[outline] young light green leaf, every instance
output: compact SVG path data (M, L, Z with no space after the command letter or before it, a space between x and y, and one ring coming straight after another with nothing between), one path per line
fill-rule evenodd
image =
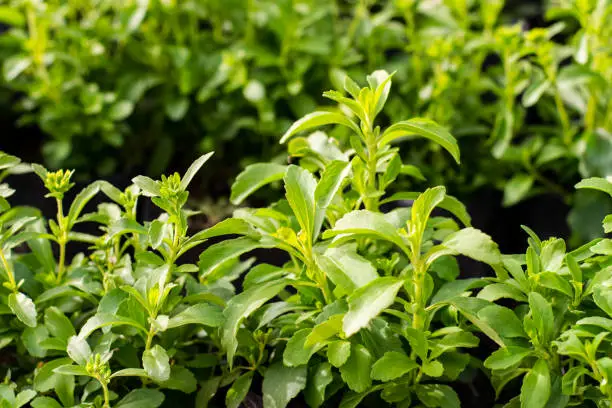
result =
M286 285L285 280L269 282L254 287L232 298L228 303L223 313L226 319L222 329L222 344L226 351L228 361L231 367L233 362L233 358L237 348L238 344L236 337L241 322L268 301L277 295Z
M403 284L403 280L392 277L382 277L372 281L366 285L360 288L348 297L349 312L345 316L343 320L343 329L347 338L368 325L371 320L377 316L386 308L393 304L396 295Z
M282 179L286 172L287 166L274 163L258 163L247 166L238 176L232 185L230 200L235 205L241 204L246 198L263 186Z
M167 329L174 328L189 324L198 324L210 327L220 327L224 321L222 309L217 305L208 304L204 303L200 303L189 307L178 314L170 318L168 324Z
M291 368L285 366L279 362L272 365L266 370L262 386L263 396L264 408L285 408L289 402L294 398L306 387L307 375L307 366Z
M150 378L151 378L155 381L162 382L168 380L170 376L171 370L169 362L169 357L165 349L158 345L156 345L148 350L145 350L142 356L143 367Z
M159 184L151 178L144 176L138 176L134 178L133 177L132 181L136 186L142 190L144 195L152 197L160 196L161 192Z
M323 342L317 342L310 345L306 344L306 340L312 331L310 328L306 328L297 331L289 340L283 354L283 361L286 367L295 367L307 364L313 354L322 348L327 343Z
M542 342L546 343L553 340L555 319L551 305L543 296L535 292L531 292L528 297L531 315L537 329L539 335Z
M318 264L321 269L337 287L341 287L346 293L351 293L355 290L371 282L379 277L376 269L369 261L352 251L342 247L340 248L329 248L323 255L316 258Z
M612 196L612 183L606 179L597 177L593 177L584 179L575 185L575 188L582 189L593 189L601 191L606 193Z
M77 221L86 204L100 191L100 184L96 182L86 187L80 192L76 196L71 205L67 216L68 224L69 231Z
M378 142L380 148L400 138L411 136L420 136L428 139L438 144L448 151L458 164L460 161L460 154L458 145L456 140L447 130L430 119L422 118L414 118L409 120L396 123L387 128Z
M342 234L354 234L371 236L394 243L408 254L408 250L401 237L397 232L394 226L389 223L385 218L383 214L373 212L366 210L351 211L335 223L333 230L328 230L323 234L323 238L325 239Z
M58 367L53 370L54 372L55 373L63 375L82 376L91 376L91 375L85 368L85 367L74 365L65 365Z
M327 350L327 357L329 361L334 367L338 368L345 364L349 357L351 353L351 343L347 341L342 340L338 340L329 344Z
M453 215L466 226L471 226L471 218L464 204L454 197L453 196L445 195L443 200L437 204L438 207L447 211ZM417 199L420 193L416 192L399 192L385 199L381 200L381 204L397 201L406 200L408 201Z
M180 185L181 190L185 191L193 178L201 168L209 159L215 152L210 152L203 155L193 162L186 172L182 178Z
M315 192L317 184L313 175L307 170L292 164L287 170L284 179L287 200L303 231L312 239L314 233L315 221Z
M318 111L306 115L297 121L285 132L280 141L281 144L285 142L294 135L300 132L314 128L330 124L336 124L348 127L358 134L362 133L361 132L358 126L352 121L342 114L333 112L323 111Z
M551 387L550 370L545 360L539 359L533 367L527 374L523 380L520 397L521 404L521 408L544 408L546 405L550 396Z
M8 299L8 305L13 312L21 322L30 327L36 327L37 323L37 313L36 308L34 304L30 298L22 293L18 292L9 294Z
M525 198L531 189L534 181L534 177L526 174L517 174L505 184L504 190L503 205L508 207L518 203Z
M451 234L445 239L441 245L459 254L464 255L476 260L492 265L497 265L501 264L501 256L497 244L486 234L476 229L468 227Z
M408 372L419 367L415 361L409 358L406 354L394 351L390 351L385 353L382 357L373 364L371 374L372 379L385 382L393 380L402 376Z
M351 352L349 357L345 364L340 367L341 376L350 389L358 393L366 391L371 386L372 382L370 377L370 373L372 370L372 357L369 351L365 347L360 344L355 344L351 346Z
M79 332L79 337L84 338L88 337L93 332L98 329L110 326L120 326L125 325L134 327L146 334L148 330L135 320L122 316L105 313L98 313L89 319L88 319Z
M85 339L77 336L73 336L69 338L67 346L67 352L71 359L83 367L88 361L92 354L91 348Z
M62 406L54 399L50 397L42 396L44 397L38 397L31 402L31 404L32 408L62 408Z

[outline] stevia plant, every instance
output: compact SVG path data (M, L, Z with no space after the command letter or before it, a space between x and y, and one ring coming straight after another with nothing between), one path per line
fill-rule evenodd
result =
M72 171L50 172L38 165L32 166L57 204L57 217L48 221L49 233L36 210L17 207L10 210L3 197L2 270L8 281L4 286L9 292L4 301L8 306L2 318L14 320L2 333L2 348L16 344L19 357L26 359L19 364L27 373L18 370L14 385L5 384L1 391L10 408L18 407L31 400L31 406L44 408L80 404L96 407L119 407L136 402L153 407L161 405L166 395L159 390L177 390L189 394L196 392L198 379L192 370L197 370L200 379L206 379L220 361L219 342L213 329L222 323L222 307L234 291L230 281L245 265L237 260L227 263L224 276L203 284L189 277L188 272L198 271L195 265L179 263L182 255L211 237L232 232L225 229L214 228L189 235L187 218L194 214L184 208L188 195L187 188L194 176L212 154L206 154L195 161L182 177L177 173L157 181L142 176L134 178L134 183L123 192L106 182L95 182L81 190L68 206L67 198L74 186L71 180ZM143 223L137 213L137 200L147 195L161 211L159 218ZM96 212L84 213L86 206L101 190L112 201L99 204ZM87 254L79 253L71 257L71 246L79 243L87 245ZM7 155L2 155L3 169L16 165L19 160ZM97 225L98 234L78 231L85 222ZM10 196L10 189L3 184L3 195ZM57 248L58 260L54 256L51 243ZM23 389L15 397L14 387Z
M391 75L378 70L367 77L368 87L361 88L347 76L345 86L348 96L334 91L323 94L341 104L341 108L311 113L293 124L281 139L299 164L262 163L248 166L232 186L232 202L239 203L266 184L282 180L286 197L265 208L235 210L234 217L217 225L233 223L242 227L233 230L242 236L212 245L200 255L199 276L203 282L216 275L225 262L257 248L276 248L286 253L289 261L280 267L264 263L252 267L244 277L242 292L230 300L225 308L221 339L230 366L210 386L233 383L226 396L226 406L238 407L258 376L263 376L262 392L265 407L284 407L301 392L311 407L339 404L343 407L358 406L370 392L393 406L459 406L459 398L447 383L456 379L472 361L464 349L478 346L474 323L487 328L507 309L487 303L487 312L478 316L454 298L483 283L479 280L456 280L459 273L455 255L462 254L495 266L501 263L500 252L488 236L470 226L470 219L461 203L439 186L421 193L407 192L386 196L386 188L402 174L421 178L418 168L401 163L399 149L390 145L401 138L423 137L438 143L459 162L459 152L454 138L443 128L429 120L418 118L397 122L383 130L374 123L390 93ZM350 148L344 148L320 130L301 138L297 134L325 125L343 126L351 130ZM381 208L399 200L413 200L412 205L382 212ZM438 207L451 213L459 220L431 213Z
M509 274L508 279L497 280L480 291L476 298L492 301L509 299L515 302L513 325L508 324L506 330L512 333L512 340L485 360L484 365L492 371L492 383L498 395L513 379L522 378L520 394L503 406L510 407L555 407L578 406L609 407L612 402L612 389L609 382L612 377L612 361L609 356L612 310L610 306L611 291L609 286L612 270L610 239L598 239L568 253L563 239L553 238L542 241L529 229L525 228L529 234L529 247L524 257L504 257L504 265ZM612 195L612 183L604 179L592 178L581 181L576 187L602 190ZM610 232L609 216L604 222L604 231Z

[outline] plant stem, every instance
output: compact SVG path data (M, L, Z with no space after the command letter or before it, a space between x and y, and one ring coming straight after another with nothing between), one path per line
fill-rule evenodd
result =
M563 140L566 145L570 145L572 141L570 130L570 123L569 116L561 98L559 92L555 92L554 97L555 102L559 117L562 126L563 132Z
M60 230L60 236L58 237L59 253L58 270L56 278L57 285L61 283L63 277L65 266L66 247L67 239L67 234L64 215L63 214L63 207L62 200L56 197L57 207L57 212L58 226Z
M413 318L412 327L421 331L425 330L425 309L423 287L424 287L425 273L421 261L417 259L413 266L414 267L412 279L413 289Z
M377 142L371 124L369 124L367 133L365 134L367 151L368 155L367 166L368 177L367 184L367 193L370 194L377 192L376 173L377 175ZM378 197L364 197L364 204L367 210L374 211L378 211Z
M110 396L108 388L108 384L104 381L102 379L100 376L96 376L97 379L101 385L103 390L104 401L103 408L110 408Z
M7 274L7 276L11 285L13 291L17 293L17 285L14 277L14 273L8 261L5 256L4 252L1 247L0 250L0 258Z

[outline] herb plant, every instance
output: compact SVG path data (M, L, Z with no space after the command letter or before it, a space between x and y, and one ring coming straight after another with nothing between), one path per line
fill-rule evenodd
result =
M612 312L609 301L611 295L609 287L611 258L610 239L597 239L575 250L567 252L565 243L562 239L554 238L542 241L529 229L525 228L530 233L529 246L525 258L506 257L503 264L510 275L509 279L497 280L480 291L477 297L490 301L510 299L516 302L515 312L523 321L513 328L513 341L494 353L483 364L492 371L492 382L498 394L509 382L518 377L523 377L520 395L515 397L505 407L589 406L608 407L612 401L610 383L612 363L609 357L609 340ZM612 184L604 179L590 178L578 183L577 188L590 188L604 191L612 195ZM609 220L604 222L605 231L610 232Z
M248 391L255 373L263 375L262 391L265 406L283 407L302 390L309 406L319 407L335 394L341 393L340 407L358 406L369 393L377 393L386 402L408 407L419 402L428 406L459 406L458 396L446 383L455 380L471 361L464 349L479 345L471 324L448 301L478 282L471 280L457 280L458 268L454 255L463 254L494 266L502 262L498 249L487 235L469 226L471 221L462 204L440 186L428 189L424 193L402 192L387 197L384 190L402 174L420 177L418 169L403 164L393 142L401 138L424 137L440 144L459 162L459 152L455 139L443 128L429 120L418 118L397 122L383 130L374 123L390 92L391 75L377 70L367 77L368 87L361 88L347 76L345 87L349 97L334 91L323 94L350 109L312 112L293 124L280 141L288 143L291 156L299 160L300 165L256 164L247 167L232 186L232 201L237 204L263 185L282 179L286 197L266 208L237 210L230 221L242 224L240 236L208 247L200 256L200 279L209 279L227 260L257 248L276 248L285 252L290 260L280 268L267 264L256 265L245 275L242 292L227 303L221 334L230 369L221 379L240 373L227 395L227 406L236 406ZM343 126L351 130L350 148L344 148L320 130L302 138L295 135L325 125ZM400 200L413 200L412 206L381 212L381 206ZM466 227L461 228L455 219L431 214L437 206L448 211Z

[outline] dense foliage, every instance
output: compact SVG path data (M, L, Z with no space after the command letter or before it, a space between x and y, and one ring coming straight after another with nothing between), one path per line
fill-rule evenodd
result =
M213 153L200 156L183 175L162 176L159 181L140 175L123 191L104 181L93 182L70 199L73 171L49 171L42 166L22 164L16 157L0 153L0 181L32 170L41 180L57 208L56 218L45 220L37 209L9 205L13 190L6 184L0 184L0 268L4 282L0 291L0 345L4 356L0 368L7 369L0 391L1 408L124 407L174 406L180 401L199 408L219 406L237 407L260 396L265 408L283 408L296 398L311 407L336 406L460 407L457 385L479 375L489 378L501 406L531 408L578 406L609 407L612 402L610 344L612 328L612 240L602 237L568 253L564 240L553 238L542 241L528 228L529 246L526 255L502 255L490 236L474 228L463 204L439 185L419 193L411 190L388 193L423 177L418 167L403 163L396 141L429 139L458 163L461 155L455 138L436 122L421 118L402 120L382 128L376 119L390 98L392 74L375 70L363 88L347 76L343 93L331 90L324 95L349 109L316 111L295 122L282 137L294 164L260 163L249 165L233 183L231 201L238 205L260 188L280 182L286 196L264 208L238 208L231 217L205 230L193 231L189 222L196 213L186 208L189 184ZM490 277L460 279L459 255L490 265ZM612 181L589 177L576 186L612 193ZM149 200L160 210L156 219L143 219L138 201ZM349 136L340 140L315 129L327 125L345 129ZM284 254L284 264L269 264L261 255L271 251ZM604 232L612 232L612 214L603 220ZM199 250L199 263L191 263L188 254ZM106 200L92 209L93 200L104 196Z
M574 199L572 186L582 177L609 176L612 120L610 50L611 4L606 0L565 0L541 2L527 2L526 11L504 0L390 0L384 1L272 0L194 1L174 0L68 1L10 0L0 8L0 21L9 27L0 37L0 54L3 58L3 85L20 113L20 124L36 124L46 135L43 149L48 165L55 168L62 165L105 175L124 168L139 168L157 176L174 156L194 158L193 145L205 152L215 148L218 158L231 161L229 173L236 171L239 157L243 165L278 153L276 138L295 120L323 103L318 90L331 88L341 92L346 74L359 78L376 69L395 71L396 92L389 98L382 122L392 123L407 117L426 117L439 123L456 136L465 156L461 172L434 143L416 143L403 155L407 163L419 165L430 183L448 185L464 197L480 186L504 190L503 204L511 205L538 193L555 193L576 207L570 221L582 242L596 235L599 212L592 210L608 204L586 194Z

